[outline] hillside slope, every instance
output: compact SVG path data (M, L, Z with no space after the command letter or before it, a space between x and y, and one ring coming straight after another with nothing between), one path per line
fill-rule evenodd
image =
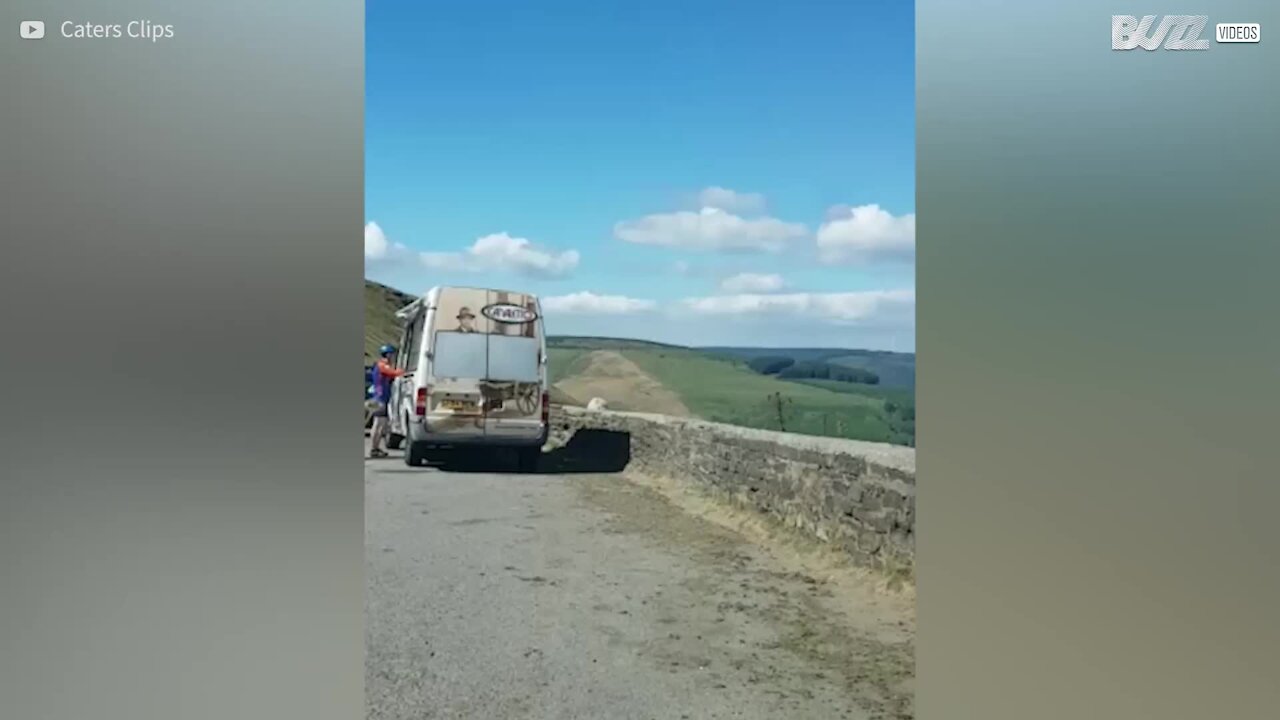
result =
M560 365L552 375L558 379L554 386L571 397L586 401L598 397L607 401L609 409L654 413L684 417L692 415L678 395L617 351L595 350L573 360L572 366ZM557 377L557 372L564 376Z
M394 316L395 312L413 301L413 297L405 293L369 280L365 280L364 292L365 306L365 333L364 348L366 363L376 356L377 350L382 344L395 344L399 342L401 331L400 325Z

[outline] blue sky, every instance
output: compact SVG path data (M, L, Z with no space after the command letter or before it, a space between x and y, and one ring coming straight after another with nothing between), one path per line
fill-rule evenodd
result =
M692 344L843 346L914 350L914 10L912 2L728 2L502 2L432 3L371 1L366 5L366 277L415 293L437 284L489 285L539 293L551 333L628 336Z

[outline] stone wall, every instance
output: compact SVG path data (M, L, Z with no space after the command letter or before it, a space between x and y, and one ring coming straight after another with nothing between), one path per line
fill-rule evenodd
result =
M804 535L831 544L847 553L856 564L883 569L908 577L913 575L915 508L915 452L912 448L751 429L690 419L645 414L587 410L567 407L553 409L550 447L564 446L579 430L612 431L629 435L630 459L626 469L686 483L736 505L762 513Z

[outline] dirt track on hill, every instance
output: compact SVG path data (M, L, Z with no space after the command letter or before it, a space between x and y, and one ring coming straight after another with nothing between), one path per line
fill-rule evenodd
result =
M564 392L584 403L595 397L603 398L611 409L645 412L684 417L688 417L692 414L676 394L618 352L600 350L589 353L582 361L584 365L583 370L555 384Z

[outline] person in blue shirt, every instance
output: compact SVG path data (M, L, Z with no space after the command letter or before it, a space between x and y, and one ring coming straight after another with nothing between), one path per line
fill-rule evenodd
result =
M375 404L373 425L370 436L370 458L387 458L387 453L383 446L387 433L389 420L388 411L392 385L395 378L404 375L404 371L396 368L392 362L397 349L390 344L381 346L379 352L380 358L372 369L373 391Z
M364 384L365 388L364 407L364 428L367 436L371 428L373 420L373 413L376 408L375 396L376 392L374 385L374 378L375 364L367 364L364 368Z

